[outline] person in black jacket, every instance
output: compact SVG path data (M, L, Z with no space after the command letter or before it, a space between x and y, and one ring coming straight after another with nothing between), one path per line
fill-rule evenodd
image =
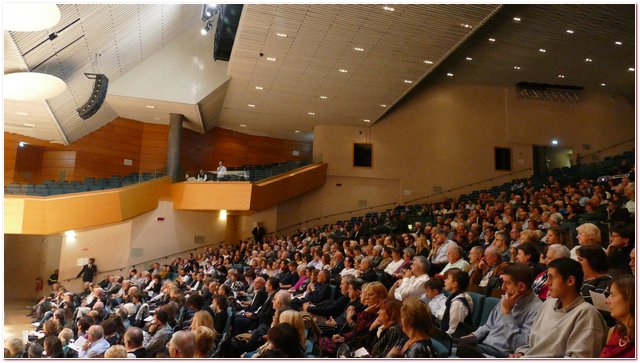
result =
M92 282L97 273L97 266L93 263L95 263L95 259L94 258L90 258L87 265L86 263L78 274L77 277L83 276L82 277L82 281L85 282Z
M316 306L309 302L305 302L303 305L303 310L315 315L325 317L325 318L336 317L343 313L343 312L350 303L350 299L348 294L350 283L355 279L355 275L346 275L341 278L340 286L341 296L329 304L322 306Z
M140 328L134 327L130 327L126 332L124 336L124 344L127 352L133 354L137 358L145 358L147 354L146 350L143 345L144 336L143 332Z

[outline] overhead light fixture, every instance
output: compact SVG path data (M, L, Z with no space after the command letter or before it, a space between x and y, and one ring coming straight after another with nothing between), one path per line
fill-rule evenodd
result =
M494 38L489 38L489 40L488 38L489 42L494 42L497 40Z
M630 68L629 66L628 71L633 72L635 71L635 68L631 67Z
M513 68L517 70L520 70L522 68L519 66L514 66Z
M255 108L255 104L248 104L247 106L251 108Z
M412 84L414 82L411 80L404 80L403 82L408 84Z
M294 130L295 133L300 133L300 130Z
M469 57L464 58L468 61L474 60L472 59L474 58Z
M160 118L158 117L154 117L154 120L158 120L159 122Z
M464 23L460 25L464 28L465 28L469 29L473 27L469 24L465 23Z
M315 114L315 112L308 112L308 115L314 116Z
M39 101L55 97L63 93L67 87L65 82L59 78L48 74L33 72L16 72L3 75L3 94L5 99L21 101Z
M201 33L202 35L206 35L212 28L213 27L213 23L211 21L207 21L205 24L205 26L201 29Z
M272 57L268 57L266 58L268 62L269 61L275 62L276 60L276 58Z
M618 41L617 41L616 40L615 45L619 45L617 46L622 45L622 42Z
M453 77L455 75L452 73L447 73L446 75L449 77Z
M546 50L542 48L541 49L540 47L539 52L544 53L546 53Z
M32 128L36 127L36 125L31 123L23 123L23 126L27 127Z
M356 51L363 52L364 50L363 48L357 47L352 48Z
M592 62L592 59L590 58L585 58L585 62Z
M19 111L15 113L18 115L24 116L28 116L28 113Z
M343 73L347 73L349 71L345 69L339 69L339 72Z
M558 144L558 140L554 139L550 142L554 145L557 145Z
M283 33L276 33L275 35L278 37L286 38L287 36L287 34Z
M433 61L429 60L424 60L423 62L427 64L433 64Z
M512 19L516 22L520 22L521 20L521 18L519 17L515 17Z
M606 86L606 83L602 83L600 84L602 87Z
M369 119L363 119L363 122L369 123L372 121Z
M227 219L227 217L228 213L226 209L223 209L219 211L219 220L222 221L228 220Z
M569 29L568 30L567 28L566 33L571 34L575 33L574 32L573 30Z
M326 96L320 96L320 99L326 100L329 98Z
M86 120L95 114L99 110L103 103L105 99L107 94L107 90L109 81L105 74L85 73L83 74L88 78L94 80L94 84L92 92L89 99L83 105L76 109L80 117L81 118Z
M8 3L3 4L3 27L5 31L39 31L49 29L53 27L60 21L61 13L56 4L50 3L20 3L16 2L12 3Z
M380 104L380 107L385 108L388 106L385 104Z
M558 78L565 78L565 75L560 74L559 73Z
M386 11L393 12L395 11L395 8L388 6L383 6L382 9Z
M241 124L238 126L242 127L246 127L248 125L244 124Z
M76 232L73 230L69 230L64 233L65 236L65 240L68 242L75 242L76 240Z
M23 147L29 143L22 141L21 141L18 143L19 147Z
M262 90L265 89L261 86L255 86L255 89L258 90Z
M145 105L145 108L151 109L155 109L155 106L151 105Z

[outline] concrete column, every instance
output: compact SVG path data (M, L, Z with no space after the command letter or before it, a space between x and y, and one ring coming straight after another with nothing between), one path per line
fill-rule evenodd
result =
M180 175L180 158L182 126L185 117L182 114L170 113L170 118L167 153L166 175L171 177L174 183L183 179L183 175Z

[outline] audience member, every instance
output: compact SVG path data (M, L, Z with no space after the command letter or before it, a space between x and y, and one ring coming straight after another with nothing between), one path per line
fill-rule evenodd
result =
M617 321L616 325L609 330L607 341L605 345L600 353L599 357L604 358L635 358L635 281L633 276L627 274L620 275L613 279L609 296L607 302L611 309L611 316Z

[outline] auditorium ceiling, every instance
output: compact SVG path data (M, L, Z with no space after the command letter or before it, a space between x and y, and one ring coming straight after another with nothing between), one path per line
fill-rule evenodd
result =
M118 4L59 4L62 17L55 29L36 32L4 32L4 74L25 70L52 74L66 81L67 92L43 102L4 101L4 130L67 145L121 116L149 123L168 124L170 111L185 114L185 127L200 133L217 126L245 133L291 139L311 140L313 126L327 124L369 126L381 121L394 106L413 93L434 83L469 84L514 87L519 81L581 87L586 91L625 96L633 103L635 95L635 5L514 5L416 4L371 5L245 4L229 62L213 61L213 31L200 36L202 6L173 4L122 5ZM87 100L94 84L83 73L104 73L110 78L108 97L99 112L87 120L80 119L75 110ZM52 31L58 31L58 37L48 40Z

